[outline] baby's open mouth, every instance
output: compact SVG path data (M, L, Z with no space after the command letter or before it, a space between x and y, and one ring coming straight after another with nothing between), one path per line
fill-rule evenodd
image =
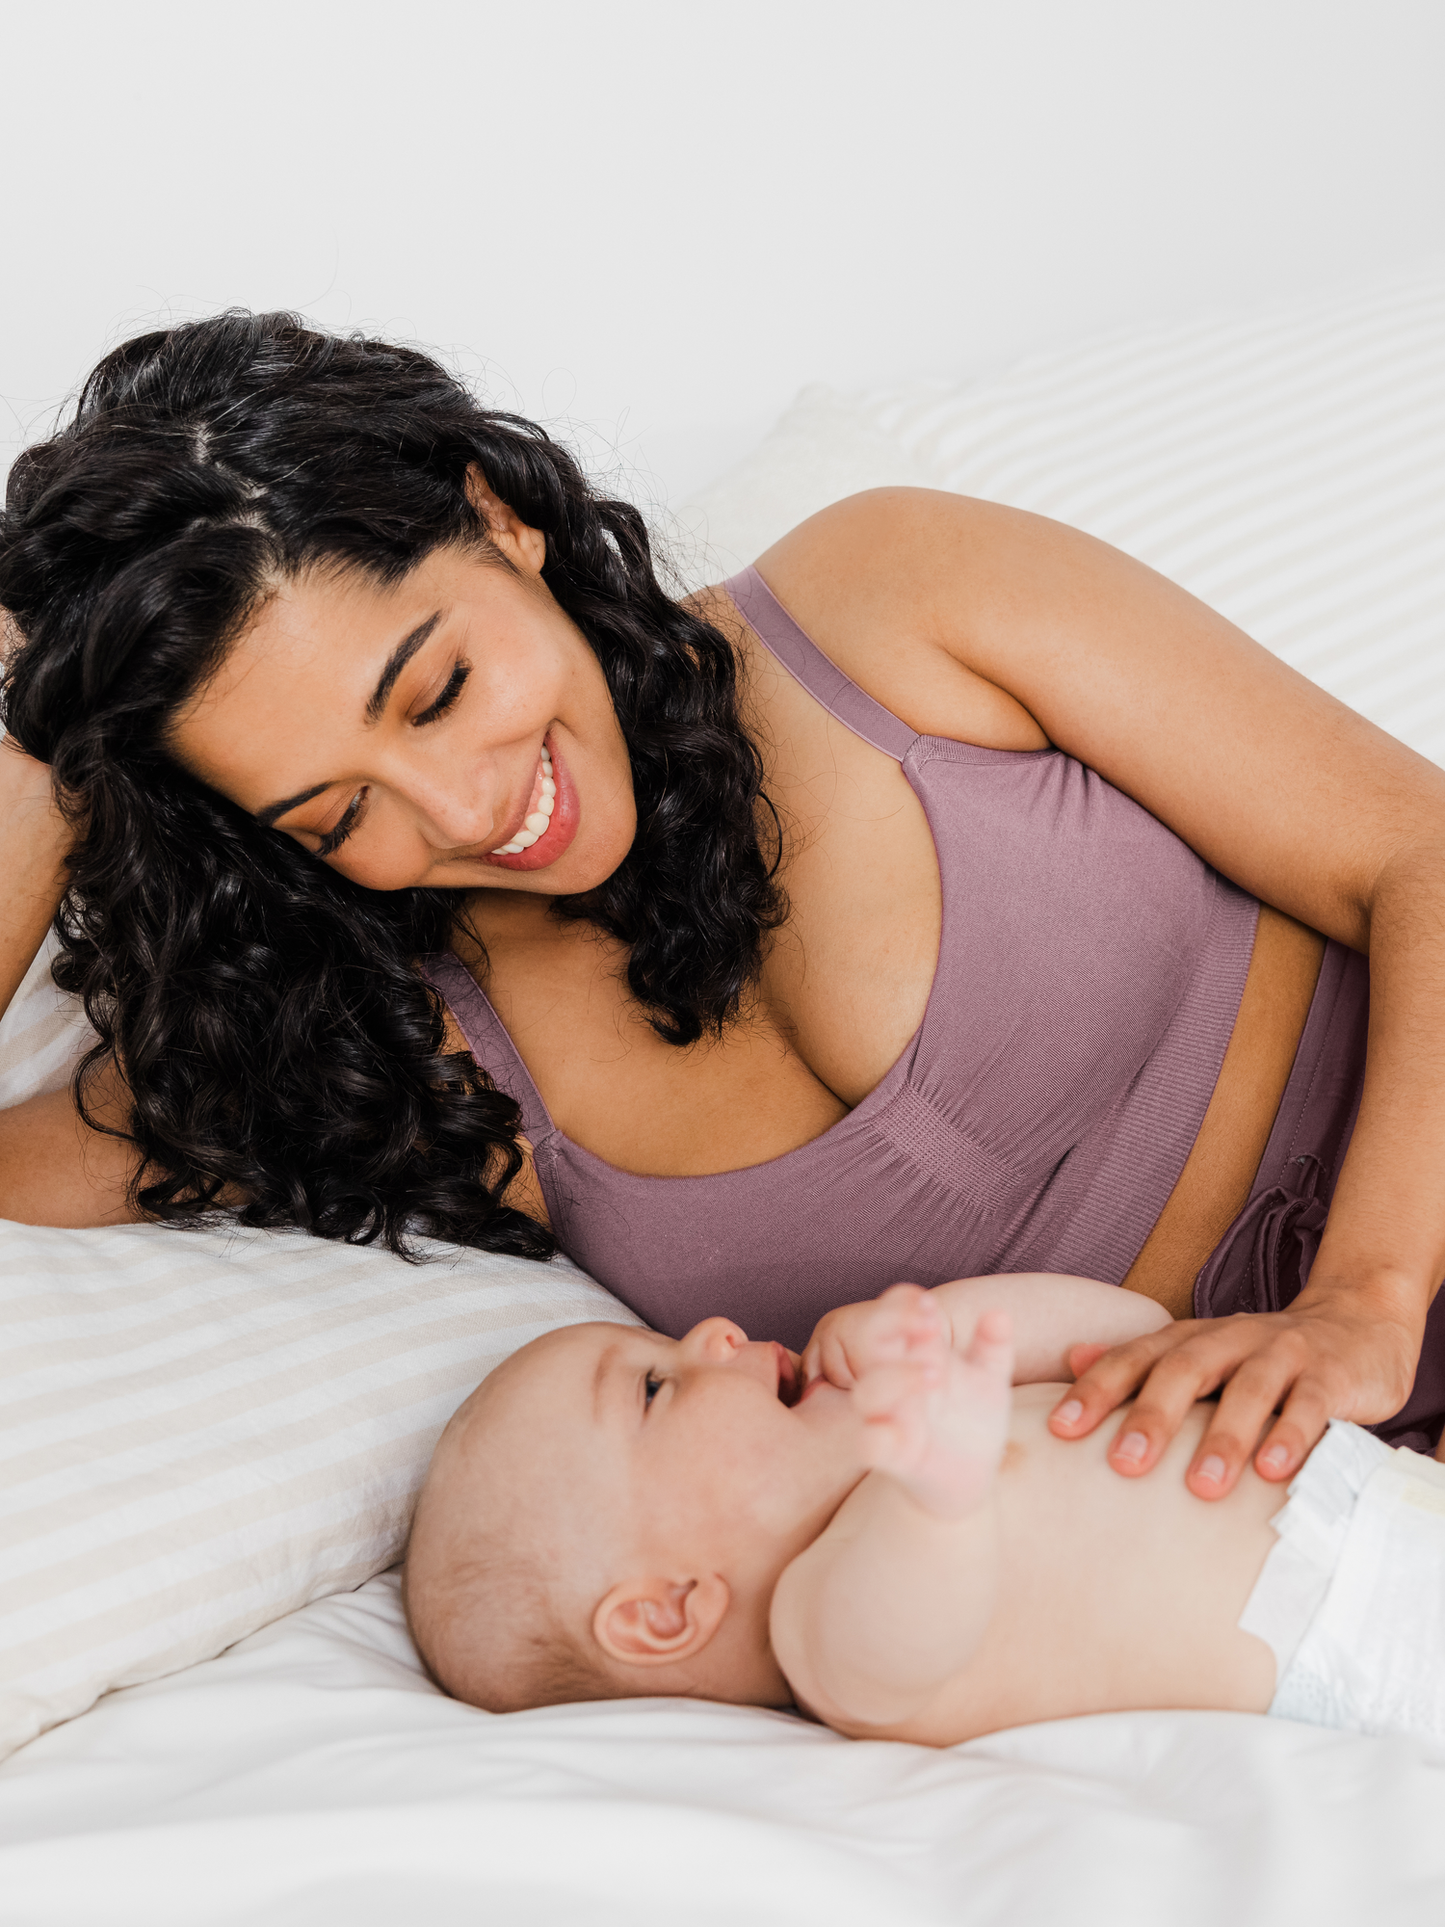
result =
M776 1346L779 1363L777 1394L780 1401L790 1408L797 1405L801 1396L802 1388L798 1370L791 1355L780 1344Z

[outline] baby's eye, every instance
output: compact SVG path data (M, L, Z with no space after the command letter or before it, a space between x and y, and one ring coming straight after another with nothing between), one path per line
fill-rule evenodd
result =
M645 1406L649 1406L657 1392L661 1389L661 1379L654 1371L648 1371L645 1376Z

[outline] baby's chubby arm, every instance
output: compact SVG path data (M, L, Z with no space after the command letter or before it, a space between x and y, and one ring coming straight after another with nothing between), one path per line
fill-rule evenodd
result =
M940 1284L928 1294L943 1313L954 1349L965 1350L981 1317L990 1310L1007 1313L1013 1332L1015 1384L1072 1380L1093 1358L1070 1361L1077 1348L1087 1346L1094 1355L1171 1323L1163 1307L1140 1294L1092 1280L1060 1274L1030 1273L976 1277ZM821 1319L801 1357L804 1383L821 1376L847 1390L857 1376L855 1350L876 1302L840 1307Z
M1007 1315L993 1307L979 1312L964 1350L957 1349L937 1294L900 1284L875 1301L853 1334L853 1411L861 1431L861 1457L872 1469L816 1540L786 1568L774 1591L770 1622L773 1651L800 1704L845 1733L881 1735L917 1714L968 1659L984 1633L994 1607L998 1564L994 1485L1007 1437L1013 1360Z

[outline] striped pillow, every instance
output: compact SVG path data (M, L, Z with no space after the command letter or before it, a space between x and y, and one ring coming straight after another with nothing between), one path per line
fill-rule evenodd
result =
M705 549L687 575L703 581L741 567L807 515L861 488L910 482L1004 502L1085 529L1146 562L1199 596L1311 679L1425 755L1445 764L1445 273L1432 270L1346 298L1113 336L1079 348L1032 356L992 379L915 381L849 394L810 388L753 456L678 510L678 520Z
M565 1259L544 1265L434 1245L437 1262L411 1267L383 1252L345 1247L290 1232L185 1231L141 1225L74 1231L0 1224L0 1756L89 1705L104 1691L179 1670L314 1598L358 1585L401 1557L413 1502L440 1428L471 1387L520 1344L554 1327L586 1320L639 1321Z

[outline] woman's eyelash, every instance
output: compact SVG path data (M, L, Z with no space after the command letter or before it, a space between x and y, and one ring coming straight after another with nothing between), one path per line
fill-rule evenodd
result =
M424 726L440 719L455 705L471 672L471 665L463 659L458 659L449 680L439 695L431 705L412 719L413 726Z
M316 853L320 857L330 856L346 841L356 826L366 794L364 787L356 793L347 809L332 830L320 839Z

